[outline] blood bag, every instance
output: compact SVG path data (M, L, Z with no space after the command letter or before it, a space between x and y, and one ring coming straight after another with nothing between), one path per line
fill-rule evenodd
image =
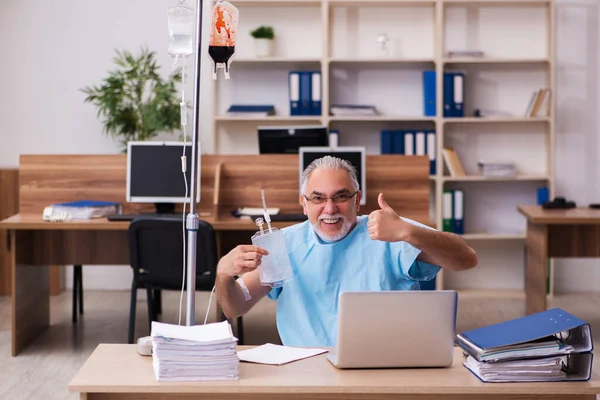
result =
M214 62L213 75L214 80L217 76L217 69L220 68L224 69L225 78L229 80L229 68L232 57L235 51L235 43L239 12L237 8L227 1L219 0L215 5L213 9L208 51Z
M180 5L168 8L168 28L169 34L168 53L176 58L181 57L187 57L193 54L193 50L192 39L194 31L195 19L195 14L193 9L180 4Z

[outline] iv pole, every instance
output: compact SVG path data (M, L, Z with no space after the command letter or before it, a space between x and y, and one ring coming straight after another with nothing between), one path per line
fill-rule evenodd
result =
M202 48L202 22L203 0L197 0L195 41L196 45L194 76L194 101L193 114L191 178L191 193L190 210L186 218L187 240L187 295L186 326L194 326L195 312L196 265L197 233L199 226L199 217L196 211L196 198L195 194L197 190L198 159L199 113L201 54Z

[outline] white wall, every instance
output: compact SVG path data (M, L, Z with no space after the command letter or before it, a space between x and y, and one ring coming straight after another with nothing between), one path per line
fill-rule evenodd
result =
M583 206L600 202L600 143L599 136L600 122L599 118L600 104L598 100L600 87L598 83L600 76L599 50L600 32L598 26L600 15L600 7L596 0L562 1L557 2L556 14L557 24L557 104L556 183L557 195L563 195ZM583 291L600 291L600 266L598 260L572 260L556 260L556 290L560 292Z
M167 54L167 29L166 8L177 3L153 0L102 0L49 2L38 0L4 0L0 5L0 48L2 52L0 106L2 144L0 148L0 168L18 167L19 153L118 153L119 145L104 135L93 106L82 103L85 95L78 90L86 85L98 84L112 66L113 49L125 49L136 52L143 44L159 53L164 75L169 73L170 58ZM600 162L596 156L600 151L598 136L598 78L599 8L594 0L557 0L557 98L557 192L584 205L591 202L600 202ZM600 269L595 261L563 260L557 263L556 291L597 291L600 286ZM84 268L84 283L86 288L111 288L126 289L130 288L131 272L126 266ZM518 258L506 260L508 270L515 273L503 274L496 268L486 269L484 264L469 276L470 285L493 281L496 287L522 287L521 270ZM212 114L212 101L201 101L201 125L200 134L203 150L212 148L209 118ZM206 55L201 84L203 99L211 99L212 81L209 74L212 63ZM514 255L519 253L519 243L507 243L507 252ZM193 83L190 78L186 86L186 97L192 101ZM205 20L210 18L211 4L205 4ZM494 251L489 244L480 244L482 252ZM188 68L194 64L190 58Z

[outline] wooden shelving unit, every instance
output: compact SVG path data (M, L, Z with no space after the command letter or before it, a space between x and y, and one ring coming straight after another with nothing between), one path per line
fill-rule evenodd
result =
M436 131L436 174L431 176L432 218L438 229L442 227L442 192L448 188L463 188L467 196L471 188L494 185L499 197L505 189L519 193L518 186L528 193L537 185L547 185L551 199L554 195L554 161L555 133L554 108L555 70L554 53L555 29L554 0L238 0L236 4L246 25L238 27L239 52L233 62L232 80L215 84L212 153L257 153L256 126L263 124L323 125L340 131L340 146L366 145L369 154L379 153L379 132L383 129L430 129ZM440 151L449 144L468 152L483 148L504 148L503 156L512 157L512 145L520 172L515 178L488 178L478 175L472 159L467 160L471 168L465 177L448 176ZM291 69L320 70L322 77L322 116L289 116L287 73ZM443 74L445 70L466 70L465 118L443 118ZM244 38L245 32L261 24L274 25L278 44L275 56L262 59L253 57L251 38ZM264 118L227 117L224 113L231 102L275 104L278 115ZM437 117L423 116L421 72L435 69L437 80ZM347 98L349 103L377 104L385 112L376 116L329 116L329 106ZM532 91L542 87L550 88L551 93L548 116L531 118L523 116ZM464 238L470 242L524 241L524 226L517 226L512 234L485 234L479 226L470 231L467 224ZM377 52L374 35L385 30L397 39L390 55L383 56ZM485 56L480 58L448 57L447 52L458 43L485 51ZM504 106L511 111L510 116L473 117L473 108L479 108L479 102L485 107ZM266 100L262 84L279 97ZM437 288L444 289L444 276L440 273ZM497 18L494 24L485 24L486 18ZM386 92L387 96L378 101L377 94ZM519 222L515 205L513 220Z

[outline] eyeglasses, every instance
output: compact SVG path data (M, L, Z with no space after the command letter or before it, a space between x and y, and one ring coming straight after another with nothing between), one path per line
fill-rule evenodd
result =
M313 204L318 205L323 204L327 202L327 200L332 200L335 204L345 203L352 198L358 193L358 190L352 194L346 193L342 193L338 194L331 198L326 197L318 195L313 195L310 197L303 195L307 201Z

